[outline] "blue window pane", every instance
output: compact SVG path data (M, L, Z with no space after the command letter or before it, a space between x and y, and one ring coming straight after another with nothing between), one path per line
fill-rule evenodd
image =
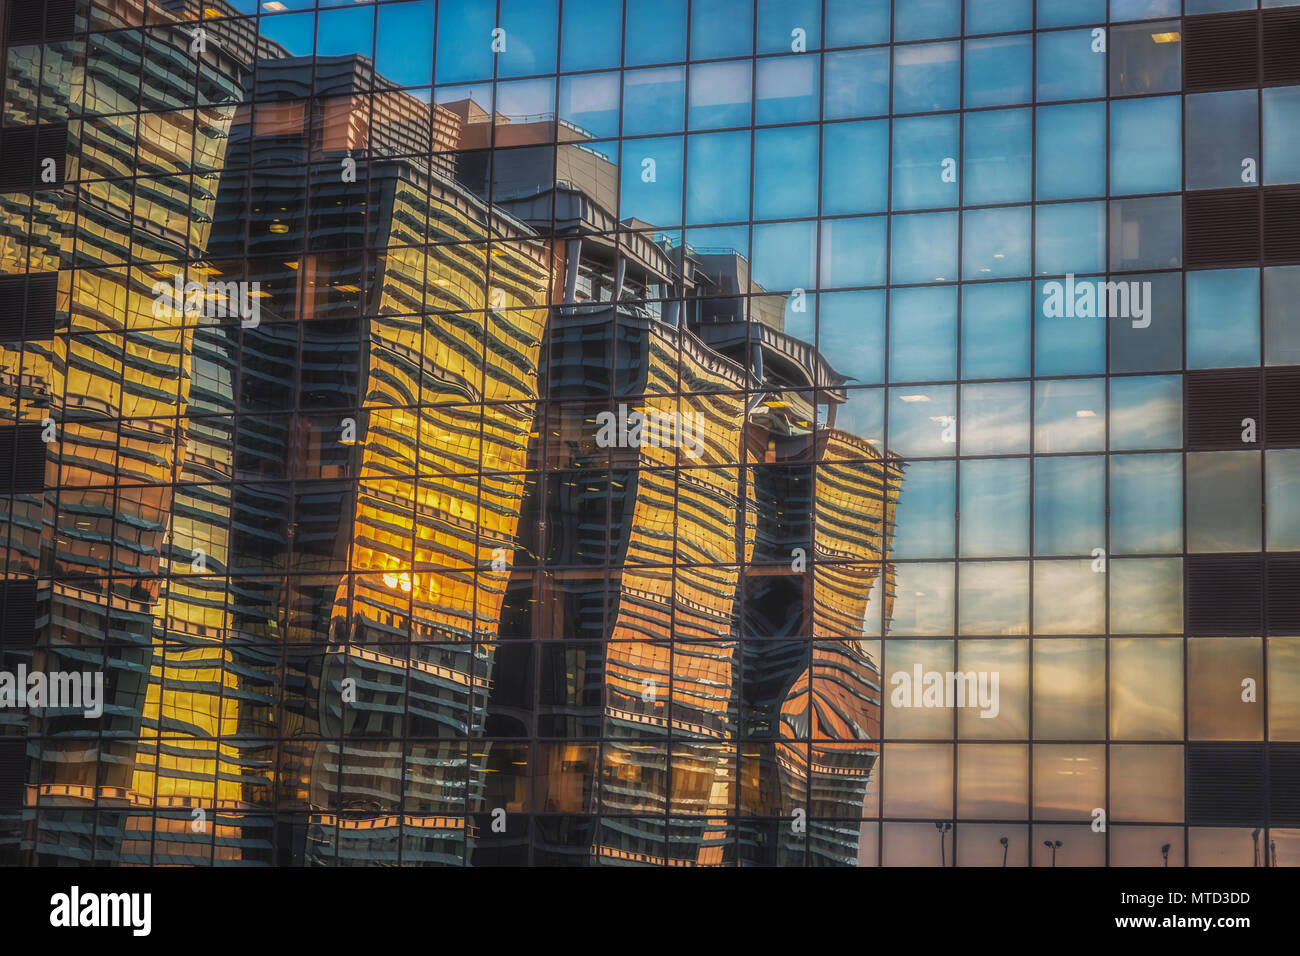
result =
M835 410L835 427L864 440L866 444L874 446L878 450L883 447L885 398L883 389L858 387L847 390L845 403L837 406ZM819 406L817 420L820 427L830 427L827 414L828 406Z
M1090 23L1105 23L1107 15L1106 0L1038 0L1037 25L1039 29Z
M816 126L758 130L755 134L754 167L754 218L759 219L782 219L811 217L817 214L818 135Z
M260 21L260 30L262 35L282 45L294 56L311 56L314 48L315 16L311 13L262 17Z
M885 211L887 196L889 139L889 120L826 125L823 129L822 209L823 215L835 215Z
M891 223L891 282L903 284L955 280L957 270L958 216L955 211L934 213L894 216Z
M1175 448L1182 446L1183 376L1168 376L1112 378L1110 382L1110 445L1113 450Z
M1033 24L1033 0L966 0L965 9L965 34L971 35L1006 32L1023 29L1030 29Z
M1102 451L1106 445L1106 386L1104 378L1070 378L1064 381L1040 381L1034 383L1034 450L1040 454L1055 454L1064 451Z
M1258 92L1254 90L1236 90L1190 95L1186 97L1184 117L1185 151L1185 181L1187 190L1240 186L1245 182L1258 182L1253 167L1259 159L1259 124L1260 114Z
M620 113L618 99L621 78L617 72L604 73L562 77L559 86L559 111L561 120L572 124L598 138L618 137Z
M1118 287L1128 296L1128 309L1123 308L1124 303L1117 292L1116 308L1112 309L1110 301L1111 291L1107 290L1107 308L1110 315L1110 351L1112 372L1177 370L1182 366L1183 338L1182 280L1180 274L1172 273L1132 274L1112 278L1112 282L1125 284Z
M885 216L867 218L826 220L822 224L821 233L820 288L828 288L879 285L885 284L886 236Z
M825 47L835 47L887 43L890 39L890 0L825 0L826 32Z
M753 53L753 0L691 0L690 57L695 60L749 55Z
M1036 273L1040 275L1059 275L1101 271L1104 263L1105 205L1099 202L1047 205L1036 207Z
M1300 183L1300 86L1266 89L1262 92L1263 128L1263 183Z
M944 38L959 35L961 31L961 0L895 0L895 40L900 41Z
M432 48L435 17L433 0L423 0L416 3L383 4L378 7L378 22L376 38L376 72L393 81L406 86L424 86L432 83L432 72L427 52Z
M893 543L893 556L908 559L952 556L954 548L956 501L955 461L923 461L910 463L901 482L907 493L900 495L896 518L897 527ZM891 432L896 430L893 416L896 394L891 394ZM946 445L937 454L950 454L954 445ZM902 502L909 495L910 500L906 506ZM936 434L941 430L934 426L933 430ZM890 449L895 447L891 436Z
M1265 358L1268 365L1300 365L1300 310L1295 306L1300 300L1300 265L1269 267L1264 270L1263 310L1264 320Z
M494 55L491 49L492 31L497 27L495 4L481 0L443 0L439 5L435 65L436 83L443 83L492 78L494 72Z
M1041 555L1090 555L1093 548L1104 545L1105 473L1105 458L1082 456L1039 458L1035 460L1034 477L1034 553Z
M561 69L565 71L617 68L620 64L622 13L622 0L564 0L562 10Z
M1036 283L1035 308L1035 374L1040 375L1069 375L1105 372L1106 354L1105 349L1107 320L1099 316L1058 315L1046 304L1053 293L1052 282L1067 284L1069 280ZM1097 282L1097 276L1076 276L1075 282Z
M1259 270L1246 268L1187 272L1186 279L1187 368L1216 368L1260 365Z
M499 24L506 32L504 49L497 55L497 76L521 76L554 72L556 68L557 46L558 0L500 0Z
M952 456L957 448L954 442L944 440L946 429L956 414L956 387L951 385L913 386L889 389L887 448L906 457L941 457ZM901 527L902 516L897 520Z
M816 252L816 224L812 222L790 222L754 225L753 230L753 246L754 280L768 291L789 291L797 288L809 289L814 287Z
M364 56L370 56L372 49L374 21L374 9L370 7L321 11L318 16L316 44L316 55L321 57L350 55L359 53Z
M962 455L1022 454L1030 451L1030 397L1029 382L995 382L983 385L968 383L961 388L961 451Z
M669 227L679 224L682 216L683 146L681 137L638 140L624 143L622 151L620 201L620 219L636 218L659 227Z
M624 72L623 111L623 135L630 136L679 131L683 127L685 108L685 71L683 67L664 67L655 69L628 71Z
M884 381L885 333L885 291L863 291L824 293L819 298L818 323L819 334L818 345L823 355L834 356L833 366L837 371L852 378L854 384L876 384Z
M894 113L910 113L954 109L959 105L958 91L960 84L960 45L956 43L899 46L894 49Z
M970 205L1028 201L1031 197L1031 133L1032 119L1029 109L972 113L965 116L963 202Z
M957 155L958 117L954 114L934 117L916 117L896 119L893 125L893 208L897 210L949 207L958 205L958 188L955 164Z
M1177 16L1181 13L1179 0L1110 0L1110 19L1115 22L1147 19L1159 17Z
M1182 552L1182 500L1183 472L1181 455L1174 454L1114 456L1110 461L1110 552L1118 554Z
M965 47L965 74L964 89L965 107L972 108L1026 103L1031 100L1031 68L1032 52L1030 36L1004 37L967 41Z
M720 63L696 64L690 67L688 126L692 129L737 127L750 125L752 86L751 63L747 61L732 61Z
M824 96L823 117L828 120L884 115L889 113L889 48L828 53L824 58Z
M748 218L749 208L750 134L747 130L693 136L689 138L687 150L687 223L739 222Z
M957 309L957 290L955 286L893 290L890 297L889 380L894 382L951 380L956 378Z
M1112 105L1111 122L1111 192L1116 195L1180 190L1182 169L1181 142L1181 102L1178 96L1115 101Z
M1037 112L1036 195L1038 200L1077 198L1099 195L1105 193L1105 105L1101 103L1084 103L1039 108Z
M686 53L686 22L687 0L626 0L626 12L624 48L625 65L630 66L683 61Z
M963 215L962 233L963 237L962 267L964 279L1005 278L1030 275L1031 270L1030 255L1031 209L1027 206L965 211Z
M980 284L964 286L962 292L962 377L967 378L1009 378L1030 375L1030 337L1031 283L1025 282Z
M758 53L798 52L794 48L797 38L796 30L802 31L803 50L816 50L820 44L821 0L758 0Z
M1106 53L1093 51L1094 39L1089 30L1072 30L1038 34L1037 81L1037 98L1041 101L1080 99L1106 96Z
M814 121L818 119L819 105L819 74L817 58L813 56L799 55L758 60L756 122L761 125Z
M960 465L960 544L962 557L1008 557L1028 554L1029 537L1029 459L963 460Z

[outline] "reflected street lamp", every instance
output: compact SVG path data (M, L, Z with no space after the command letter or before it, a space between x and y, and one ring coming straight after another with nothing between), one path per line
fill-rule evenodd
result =
M946 868L946 855L944 843L946 833L954 828L951 822L936 822L934 826L939 830L941 839L941 866Z

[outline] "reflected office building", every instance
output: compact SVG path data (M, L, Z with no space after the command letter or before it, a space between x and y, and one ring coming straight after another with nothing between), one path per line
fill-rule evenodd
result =
M537 435L530 457L537 482L525 503L521 548L507 601L513 637L537 643L505 646L490 731L526 737L592 737L588 741L505 745L493 763L507 813L540 812L532 832L502 834L490 858L519 862L592 861L682 866L803 861L804 849L831 862L854 861L866 786L878 752L880 691L878 668L861 643L868 595L881 575L902 466L868 442L833 427L845 380L811 345L782 331L786 296L766 297L759 315L736 290L749 280L747 260L733 251L702 254L635 220L618 223L605 203L617 190L618 169L580 129L566 128L555 147L527 146L551 139L552 121L503 125L514 147L492 154L491 181L471 180L477 190L540 231L550 226L563 281L546 334ZM796 809L810 819L809 837L787 833Z
M256 284L264 294L259 325L225 332L241 378L231 393L238 475L231 518L232 562L255 577L241 580L240 628L254 640L287 642L285 679L304 690L281 714L280 735L300 738L281 747L278 800L310 811L301 856L305 863L464 863L476 839L469 815L485 810L483 723L494 681L495 642L523 496L525 457L537 396L537 359L547 316L549 248L520 223L491 209L453 181L454 163L429 151L457 141L460 119L397 90L366 98L361 92L386 85L367 60L344 57L260 61L257 86L272 98L241 113L231 135L231 163L244 168L218 195L218 220L233 227L215 236L210 253L220 278ZM267 225L258 235L243 233L250 218ZM276 615L292 609L286 633Z

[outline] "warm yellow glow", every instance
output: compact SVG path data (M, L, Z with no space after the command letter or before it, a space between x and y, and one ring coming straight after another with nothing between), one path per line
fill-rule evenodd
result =
M1153 41L1157 43L1162 43L1179 42L1181 38L1180 32L1163 32L1151 34Z

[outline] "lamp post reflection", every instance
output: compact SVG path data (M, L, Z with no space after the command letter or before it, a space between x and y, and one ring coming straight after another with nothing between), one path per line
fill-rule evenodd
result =
M941 866L947 866L946 860L945 843L945 836L947 832L953 829L953 825L949 822L936 822L935 825L939 831L941 840Z

